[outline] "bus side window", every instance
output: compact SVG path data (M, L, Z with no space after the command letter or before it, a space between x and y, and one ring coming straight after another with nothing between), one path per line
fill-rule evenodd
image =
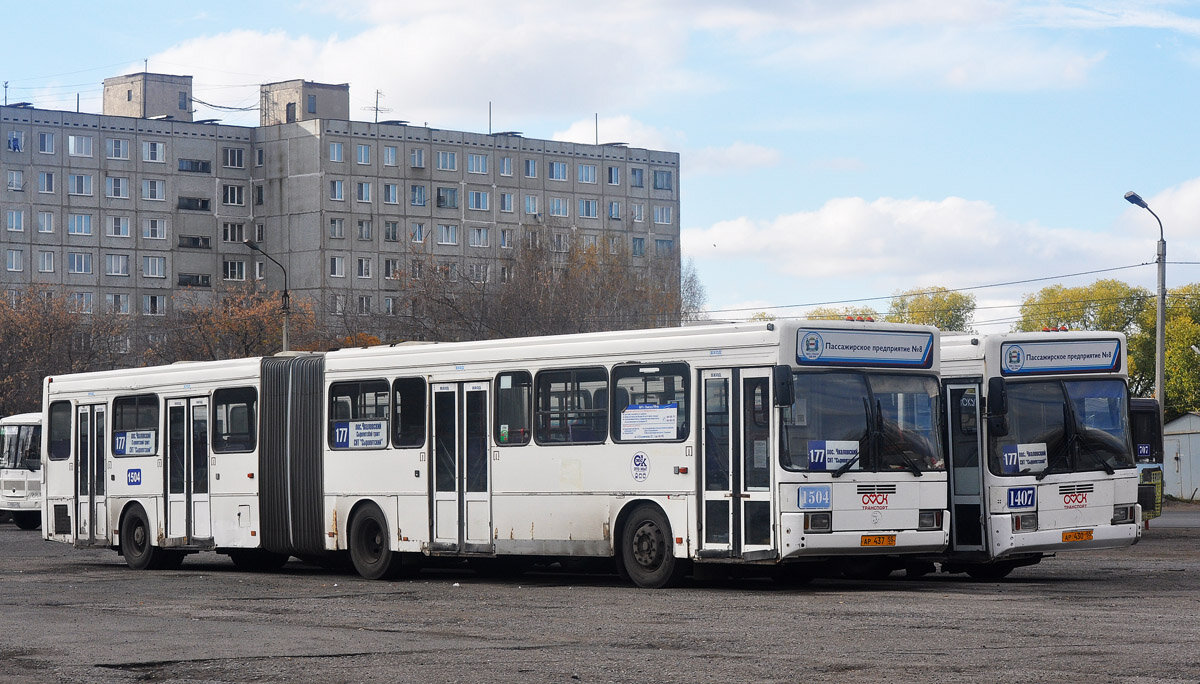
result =
M536 439L539 444L574 443L603 443L607 436L607 404L596 405L591 402L595 392L607 386L608 379L606 370L601 367L591 368L561 369L539 372L536 378Z
M613 387L612 430L615 441L683 441L689 436L690 394L690 370L687 363L627 364L613 368Z
M212 448L214 453L252 452L256 448L257 436L256 407L257 391L253 387L217 389L213 395L213 411Z
M154 394L143 394L114 398L112 408L112 453L117 456L141 456L158 454L157 436L159 425L159 403L158 396Z
M423 446L425 442L426 410L426 385L424 379L416 377L414 378L398 378L393 383L392 399L393 405L393 446L399 448L410 448Z
M532 395L532 381L529 371L515 371L497 374L495 382L495 406L494 439L497 444L505 446L527 445L531 438L530 408Z
M387 447L389 400L390 389L387 381L381 379L331 384L329 391L329 412L328 439L332 449L383 448Z
M70 457L71 434L71 424L72 412L70 402L60 401L51 403L49 413L48 455L50 460L66 460Z

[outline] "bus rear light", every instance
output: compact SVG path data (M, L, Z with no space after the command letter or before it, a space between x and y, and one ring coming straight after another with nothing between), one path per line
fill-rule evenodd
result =
M1115 525L1120 524L1135 523L1135 518L1134 505L1125 505L1119 505L1114 507L1114 511L1111 523Z
M918 530L940 530L942 527L944 511L939 509L930 509L928 510L920 510L918 518Z
M1038 530L1038 518L1036 513L1023 513L1019 514L1012 514L1012 532L1032 532Z
M806 512L804 519L804 528L805 532L816 533L828 533L832 531L832 513L827 511L825 512Z

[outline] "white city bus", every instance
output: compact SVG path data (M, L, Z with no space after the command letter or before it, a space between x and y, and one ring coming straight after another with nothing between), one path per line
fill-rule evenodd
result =
M941 552L948 542L947 491L942 451L936 329L917 326L788 320L463 343L415 344L50 377L45 382L46 538L82 546L114 547L136 568L170 566L199 549L227 553L241 567L270 568L293 556L314 557L347 551L360 575L389 578L432 557L467 558L485 567L546 558L609 558L640 587L670 585L693 563L754 565L784 573L802 561Z
M948 452L951 498L951 542L943 568L952 572L965 571L977 578L1002 578L1017 567L1034 564L1057 551L1128 546L1138 541L1141 533L1137 470L1134 465L1130 433L1125 336L1115 332L1037 332L990 335L945 335L941 338L943 387L947 400Z
M41 524L41 413L24 413L0 418L0 513L8 513L16 525L22 529L34 530Z

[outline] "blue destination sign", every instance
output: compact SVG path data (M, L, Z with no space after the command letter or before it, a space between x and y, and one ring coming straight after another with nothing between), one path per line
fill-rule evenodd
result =
M799 329L797 333L797 363L802 366L898 367L927 369L932 367L934 341L932 333L924 332L875 331L831 329Z

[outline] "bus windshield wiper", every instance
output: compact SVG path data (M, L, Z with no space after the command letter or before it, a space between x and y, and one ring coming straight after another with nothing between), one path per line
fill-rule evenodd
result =
M1098 453L1088 448L1085 444L1078 450L1087 455L1092 460L1101 466L1106 473L1110 475L1115 474L1115 470L1110 466L1106 459L1102 458Z
M838 468L832 475L833 478L838 478L845 474L855 463L859 461L862 454L861 446L859 453ZM863 402L866 419L867 433L867 444L869 445L872 438L870 406L867 398L863 397Z
M1047 453L1047 467L1036 476L1036 480L1041 481L1050 474L1057 472L1070 472L1071 457L1076 447L1077 436L1074 413L1070 404L1070 399L1064 393L1063 416L1063 425L1064 437L1062 449L1055 452L1054 457ZM1061 470L1052 466L1053 461L1060 461L1064 467Z
M897 440L885 429L886 425L883 416L880 402L877 398L876 403L876 417L878 425L877 433L885 443L884 446L889 448L887 455L896 455L903 461L903 465L912 472L915 476L919 477L924 474L918 464L910 458L904 449L902 444ZM897 433L901 432L900 426L896 425ZM885 454L880 454L881 459Z

